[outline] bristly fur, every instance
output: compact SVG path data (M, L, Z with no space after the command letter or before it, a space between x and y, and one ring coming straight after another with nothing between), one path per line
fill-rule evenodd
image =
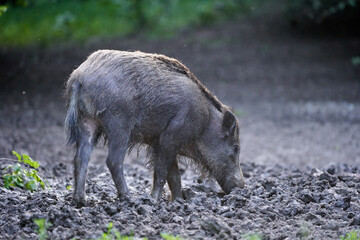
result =
M185 75L188 77L197 84L207 99L209 99L213 104L220 112L224 112L224 106L213 93L210 92L196 77L186 66L176 59L168 57L164 55L157 54L153 54L153 58L154 58L163 62L164 63L172 70Z
M78 100L78 92L80 87L80 83L76 83L67 91L69 91L68 95L69 93L68 104L67 102L68 108L65 123L65 128L67 136L67 145L73 145L77 140L79 135L78 122L78 108L77 104ZM70 95L71 92L71 97Z
M161 70L167 71L170 73L176 73L185 76L194 82L198 86L200 90L215 108L221 112L231 109L221 103L217 97L200 82L197 78L186 66L176 59L159 54L153 54L136 51L128 60L121 59L128 64L134 59L138 58L140 59L144 58L151 59L157 63ZM68 137L68 144L70 145L76 142L78 135L78 129L76 129L78 111L77 106L73 105L72 104L77 97L78 92L81 87L81 79L75 70L68 81L64 95L67 101L66 104L68 108L68 115L65 123ZM139 148L146 145L147 155L149 159L147 166L153 167L155 154L153 154L153 147L150 145L141 144L142 139L131 139L128 145L128 153L139 143ZM135 72L131 69L125 68L123 75L129 79L133 79L149 77L147 76L148 72ZM88 57L94 62L98 61L98 58L111 58L113 51L102 50L102 54L92 54ZM208 170L203 165L203 164L195 160L189 161L185 162L189 162L202 172L207 172ZM96 133L95 142L103 136L105 145L107 141L107 137L101 126ZM181 155L177 158L186 158Z
M190 158L180 154L178 154L177 157L178 164L183 164L188 167L189 166L190 166L197 172L201 172L201 173L206 175L210 175L210 171L199 161L196 159ZM148 168L153 169L154 167L156 155L154 154L153 149L151 145L140 144L137 150L139 151L140 148L145 147L146 152L146 156L148 160L145 165Z

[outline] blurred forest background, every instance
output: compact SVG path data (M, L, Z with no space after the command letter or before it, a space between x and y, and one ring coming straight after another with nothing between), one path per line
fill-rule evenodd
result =
M296 27L300 26L330 32L334 34L345 33L360 34L360 0L285 0L281 1L273 0L202 0L198 1L188 0L0 0L0 45L4 47L13 47L33 45L47 46L55 43L72 41L83 42L93 37L104 37L123 36L140 33L151 38L167 38L172 37L182 30L193 27L208 25L233 19L238 18L265 5L283 9L284 20Z

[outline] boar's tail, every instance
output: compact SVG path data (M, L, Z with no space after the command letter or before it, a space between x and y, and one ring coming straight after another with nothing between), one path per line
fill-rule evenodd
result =
M67 145L71 145L75 143L77 140L79 135L78 120L78 95L80 87L80 83L79 82L75 82L71 87L73 89L69 91L71 92L68 96L69 99L68 108L66 117L65 122L65 129L67 137Z

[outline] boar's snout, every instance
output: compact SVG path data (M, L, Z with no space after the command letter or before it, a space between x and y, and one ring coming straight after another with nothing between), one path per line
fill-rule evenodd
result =
M236 176L228 177L223 185L221 186L223 190L226 194L229 194L233 189L237 187L242 189L243 188L245 187L245 183L242 174L238 175L240 176Z

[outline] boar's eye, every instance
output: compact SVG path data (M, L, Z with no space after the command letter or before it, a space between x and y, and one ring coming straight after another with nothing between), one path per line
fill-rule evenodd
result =
M239 154L240 150L240 146L236 144L237 145L234 145L232 146L233 152L229 154L229 158L234 162L236 163L238 154Z
M240 150L240 145L237 144L233 146L233 150L236 155L239 154Z

